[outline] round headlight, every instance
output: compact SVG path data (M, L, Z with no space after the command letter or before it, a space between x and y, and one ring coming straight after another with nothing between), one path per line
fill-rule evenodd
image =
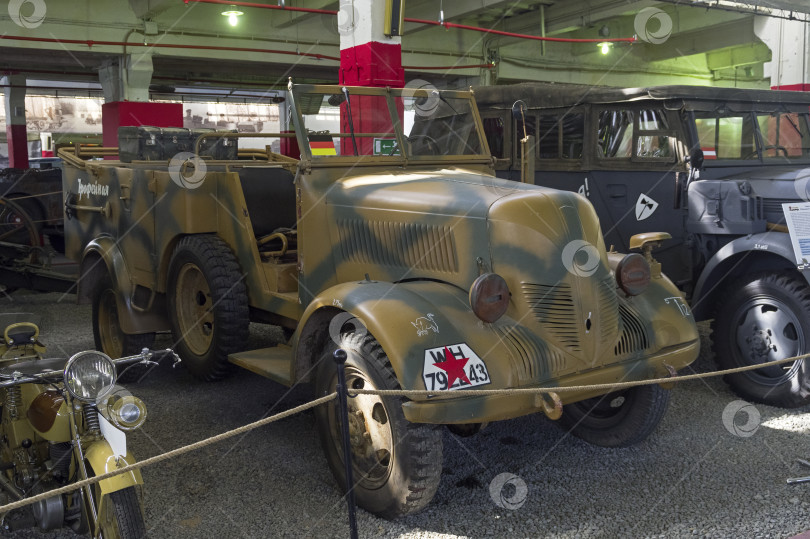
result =
M488 323L492 323L498 320L507 311L511 295L506 282L501 276L493 273L487 273L478 277L470 288L469 299L471 307L475 315L481 320Z
M631 296L635 296L640 294L646 289L650 282L651 276L650 266L646 259L641 255L636 253L632 253L624 257L619 263L616 268L616 278L618 286L627 294Z
M131 395L122 395L124 396L112 395L108 401L104 415L107 418L117 427L121 430L126 431L131 431L140 427L145 421L147 414L146 408L143 401Z
M65 369L64 378L65 385L72 396L77 399L84 402L98 402L109 394L113 389L117 375L115 365L112 359L104 353L93 351L84 351L76 354L70 358Z

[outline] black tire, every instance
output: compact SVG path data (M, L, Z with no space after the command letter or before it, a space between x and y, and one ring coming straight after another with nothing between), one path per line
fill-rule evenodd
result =
M442 471L442 432L436 426L410 423L405 419L402 409L403 398L370 396L364 395L349 399L350 426L355 433L352 437L354 491L358 504L366 510L384 518L393 519L418 512L431 501L439 485ZM342 337L341 346L348 354L346 365L347 386L357 388L400 389L393 369L381 346L369 335L350 333ZM346 482L337 403L333 401L315 410L321 440L329 466L339 485L345 491ZM326 351L316 372L316 391L319 397L335 391L337 376L332 354L336 347L333 343ZM364 437L372 429L376 437ZM362 429L364 434L358 434L358 429Z
M174 251L168 273L168 306L173 335L182 363L195 376L208 382L220 379L233 370L233 365L228 362L228 355L243 350L247 342L249 331L249 311L247 290L237 258L225 242L217 236L196 235L183 238Z
M657 385L640 386L563 406L563 414L559 422L560 426L587 442L598 446L615 448L635 445L646 439L655 429L665 414L668 407L670 392Z
M146 528L140 503L135 488L131 486L121 490L113 492L107 495L102 504L104 513L98 516L103 537L126 539L142 539L147 537ZM100 492L96 488L96 498L100 500Z
M743 277L727 288L718 307L713 325L714 350L718 367L727 369L779 360L810 352L810 288L802 277L788 273L761 273ZM800 407L810 403L810 359L726 376L725 380L736 394L746 400L786 408Z
M63 234L59 233L47 234L49 243L53 249L57 252L61 254L65 254L65 238Z
M112 286L109 276L105 276L97 285L94 291L92 309L94 343L96 348L114 359L140 353L143 348L151 348L155 339L155 333L135 334L127 334L121 331L117 308L117 292ZM149 367L141 365L133 365L123 370L119 375L118 380L123 383L137 382L145 373Z

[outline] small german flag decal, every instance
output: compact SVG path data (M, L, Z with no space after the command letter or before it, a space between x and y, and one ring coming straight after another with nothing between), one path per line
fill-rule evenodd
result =
M312 156L333 156L337 155L336 149L331 134L309 134L309 142Z

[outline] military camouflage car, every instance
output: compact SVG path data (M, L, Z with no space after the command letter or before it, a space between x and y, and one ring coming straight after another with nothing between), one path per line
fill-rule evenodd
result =
M725 377L731 388L743 398L785 408L810 405L810 361L774 366L767 363L810 352L810 264L797 262L782 206L810 201L810 93L802 92L680 86L617 88L544 83L481 87L476 93L499 177L520 179L520 142L525 134L536 137L531 153L536 159L531 183L582 193L594 204L608 243L624 249L633 235L653 228L673 236L657 254L670 276L686 294L697 320L713 319L715 353L719 367L726 369L761 364L764 368ZM526 111L517 119L511 110L516 102L524 103Z
M695 360L699 346L695 323L678 290L663 274L651 251L663 238L660 234L636 235L631 246L644 252L624 255L606 250L596 214L584 196L496 178L472 92L291 85L289 99L300 161L262 150L239 150L242 160L220 161L191 157L171 161L83 162L64 150L67 254L81 263L78 300L92 303L96 343L107 353L119 356L149 343L156 332L171 330L187 369L207 381L222 377L235 364L286 385L312 381L318 394L330 394L337 384L332 354L339 346L348 352L347 375L349 388L433 390L433 397L409 399L363 395L348 399L356 498L370 512L391 518L421 510L435 494L442 469L442 424L459 434L472 434L486 423L543 411L585 440L610 447L638 443L654 430L666 409L669 392L656 384L604 395L604 391L587 390L549 395L498 395L453 397L454 390L553 387L665 377ZM328 404L316 412L327 461L340 484L345 482L336 406ZM249 321L277 324L286 330L290 342L266 349L246 350ZM328 117L340 122L338 129L323 132Z

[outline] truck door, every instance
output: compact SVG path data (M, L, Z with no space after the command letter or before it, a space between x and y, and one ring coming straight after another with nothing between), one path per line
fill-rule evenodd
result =
M682 155L683 149L674 120L675 116L660 108L605 107L597 110L590 128L596 132L595 157L588 181L589 196L597 209L607 245L615 245L617 250L627 252L630 237L638 233L658 231L668 232L673 236L655 256L663 263L665 271L675 282L691 279L691 262L685 247L685 210L675 207L678 182L686 181Z
M120 190L118 207L120 211L117 220L116 238L121 243L121 251L127 254L127 263L134 283L153 290L156 285L155 225L154 211L156 201L151 172L142 169L109 167L110 173L117 176L117 184Z

